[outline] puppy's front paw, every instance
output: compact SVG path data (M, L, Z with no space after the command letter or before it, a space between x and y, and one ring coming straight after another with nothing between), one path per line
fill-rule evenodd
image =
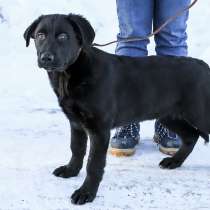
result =
M54 170L53 174L58 177L67 178L77 176L79 172L78 170L75 170L70 167L66 165L67 166L62 166L57 168L57 169Z
M177 160L172 157L166 157L168 158L164 158L159 164L160 167L164 169L174 169L181 166L182 165L182 161Z
M94 199L96 195L96 193L95 192L91 192L91 190L85 189L81 187L81 188L77 190L72 194L71 198L71 202L74 204L80 205L84 204L88 202L92 202Z

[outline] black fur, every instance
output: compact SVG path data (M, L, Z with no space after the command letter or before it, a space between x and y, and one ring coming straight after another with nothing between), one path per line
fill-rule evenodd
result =
M161 56L152 56L141 58L134 58L123 56L112 55L91 46L95 35L92 28L85 18L71 14L69 16L61 15L51 15L43 16L36 21L26 30L25 35L26 41L28 46L30 37L34 38L41 29L46 35L46 39L42 41L35 39L35 42L39 58L40 54L47 51L54 55L55 61L47 65L39 62L39 66L47 69L51 84L59 100L59 103L63 111L69 120L71 125L71 144L72 156L68 164L57 169L53 172L57 176L67 178L77 175L82 167L83 160L86 150L87 138L88 134L90 138L90 151L87 166L87 175L84 182L80 188L74 192L71 198L73 203L78 204L82 204L92 201L95 197L104 171L106 156L110 135L110 129L130 123L153 119L159 119L165 126L179 134L183 141L183 144L179 151L171 158L165 158L160 163L160 167L172 169L180 166L191 152L198 139L199 136L203 137L207 143L209 141L210 125L209 109L210 105L210 70L207 64L200 60L192 58L183 57ZM60 33L65 33L69 36L67 40L58 41L57 36Z

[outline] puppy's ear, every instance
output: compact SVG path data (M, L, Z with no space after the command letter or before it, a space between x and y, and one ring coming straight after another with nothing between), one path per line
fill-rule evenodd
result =
M26 47L28 47L30 43L30 38L33 38L34 40L34 32L37 26L41 20L43 16L41 16L33 22L25 31L24 34L24 38L26 41Z
M95 33L94 30L88 21L83 17L79 15L69 14L68 17L68 19L73 27L76 33L77 37L82 45L90 45L92 44L95 37Z

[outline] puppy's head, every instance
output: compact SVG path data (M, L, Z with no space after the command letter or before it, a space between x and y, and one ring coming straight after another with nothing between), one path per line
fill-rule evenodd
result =
M38 64L40 68L43 68L49 71L55 71L62 72L66 70L68 66L74 63L78 57L80 52L83 47L91 45L94 39L95 35L94 31L89 22L84 18L78 15L71 14L67 15L54 14L52 15L47 15L41 16L32 23L26 30L24 34L24 37L26 41L26 46L28 47L30 43L31 38L35 40L35 44L37 52L38 60Z

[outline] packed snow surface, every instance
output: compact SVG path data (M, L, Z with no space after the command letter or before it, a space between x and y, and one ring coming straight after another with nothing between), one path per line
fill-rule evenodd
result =
M41 14L58 13L72 13L81 14L87 18L96 30L96 42L102 43L115 39L118 27L115 1L111 0L102 1L94 0L7 0L0 0L0 117L0 210L74 210L78 209L91 210L135 210L146 209L195 210L210 209L210 150L208 146L204 146L202 138L200 139L194 150L181 168L174 170L162 170L157 165L165 156L158 151L158 147L152 142L154 121L145 122L141 124L141 141L134 156L127 158L118 158L108 155L104 178L101 184L96 198L93 203L89 203L84 206L75 206L70 203L70 196L82 183L85 177L85 167L87 160L86 156L83 168L78 177L67 179L53 177L52 172L55 168L68 162L71 154L69 148L70 135L69 124L59 107L55 96L49 84L46 73L37 67L35 50L32 42L30 48L25 48L25 42L22 35L28 25ZM189 55L195 57L203 59L210 65L210 29L208 21L210 21L210 0L201 0L191 11L188 26L188 33ZM104 47L105 51L113 53L115 46ZM152 40L150 47L150 54L154 54L154 44Z

